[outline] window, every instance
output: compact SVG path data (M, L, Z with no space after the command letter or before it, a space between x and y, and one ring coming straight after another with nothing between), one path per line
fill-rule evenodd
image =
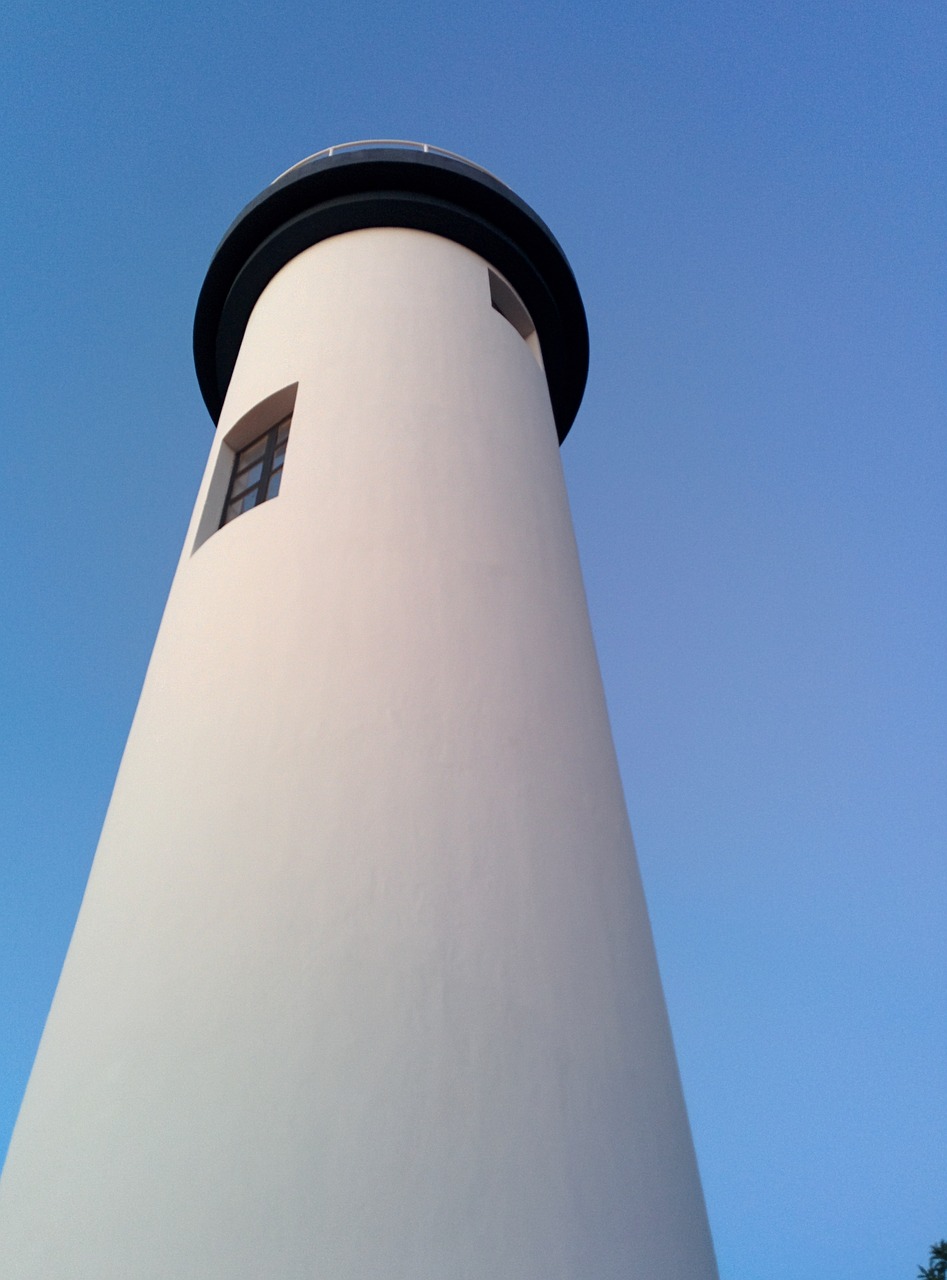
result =
M539 341L535 326L523 303L508 283L493 271L488 269L491 305L519 333L529 347L540 366L543 367Z
M220 526L224 525L240 514L276 496L279 491L291 419L290 414L274 426L236 453Z
M219 430L223 437L212 452L210 472L205 478L203 507L196 525L192 554L235 516L275 495L280 484L288 434L294 413L298 384L294 382L269 395L232 421L222 416Z

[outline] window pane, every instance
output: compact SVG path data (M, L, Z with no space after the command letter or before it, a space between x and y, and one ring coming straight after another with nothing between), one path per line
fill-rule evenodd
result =
M254 491L240 496L229 503L225 514L224 523L228 522L236 516L256 505L257 501L257 492Z
M277 444L284 443L288 437L291 420L291 418L287 418L282 423L278 425L277 432Z
M259 483L262 473L263 464L261 460L241 474L236 475L234 482L234 496L245 491L251 487Z
M286 443L284 442L276 447L272 461L272 468L275 469L282 466L286 450Z
M243 470L262 457L265 451L267 437L265 436L238 453L236 461L236 470Z
M274 472L271 476L267 487L266 498L271 498L276 496L279 492L282 469Z

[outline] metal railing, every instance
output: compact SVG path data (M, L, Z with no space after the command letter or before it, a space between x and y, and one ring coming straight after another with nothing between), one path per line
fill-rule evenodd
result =
M473 168L506 186L496 175L477 163L459 154L430 144L407 140L387 139L368 139L338 144L314 153L293 165L274 179L272 185L301 167L315 160L353 150L385 148L415 150L455 160Z

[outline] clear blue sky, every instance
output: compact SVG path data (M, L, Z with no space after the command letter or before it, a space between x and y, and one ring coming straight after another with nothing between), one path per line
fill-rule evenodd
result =
M932 1240L947 1236L947 1082L945 594L944 268L947 17L934 0L849 3L665 0L583 5L402 3L82 5L11 2L0 40L5 445L0 466L4 580L0 675L3 811L0 846L0 1150L8 1136L57 978L212 433L190 365L190 329L196 296L215 244L241 206L290 163L330 143L367 136L419 137L473 157L508 181L549 223L570 257L588 308L593 354L587 399L563 453L595 628L723 1280L912 1279Z

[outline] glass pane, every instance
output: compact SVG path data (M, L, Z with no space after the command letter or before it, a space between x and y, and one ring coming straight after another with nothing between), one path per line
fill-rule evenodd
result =
M263 456L266 446L266 435L259 440L238 453L236 461L236 467L237 471L245 469Z
M268 498L275 497L279 492L282 470L282 468L272 474L267 487L266 496Z
M277 443L285 443L288 436L291 422L291 418L288 418L278 425L277 432Z
M246 492L249 488L259 483L262 472L263 464L261 460L246 471L236 476L234 482L234 497L239 493Z
M227 523L235 517L240 514L256 505L257 499L257 492L253 491L240 496L229 503L226 510L223 523Z
M273 457L272 464L273 469L275 469L282 465L284 459L286 448L286 443L284 442L276 447Z

